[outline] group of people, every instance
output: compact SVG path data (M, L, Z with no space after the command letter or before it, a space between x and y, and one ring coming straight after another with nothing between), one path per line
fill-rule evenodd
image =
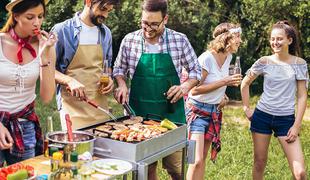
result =
M298 43L295 29L285 21L278 22L272 26L270 37L271 55L263 57L256 61L243 78L239 73L229 74L229 68L233 54L237 52L241 42L241 28L238 24L228 23L221 23L213 30L213 40L208 44L208 49L197 58L195 52L185 34L173 30L166 27L168 20L168 0L144 0L142 4L141 29L126 35L122 41L114 66L112 66L112 38L110 29L103 22L120 0L84 0L84 8L70 19L55 25L50 33L40 29L46 13L46 0L12 0L6 7L9 13L9 17L0 34L0 61L2 69L0 75L0 163L12 164L35 156L42 153L42 134L38 117L34 110L36 80L40 78L40 95L44 103L49 102L54 95L55 90L62 128L66 129L65 114L70 114L74 130L92 125L110 119L101 112L85 103L89 100L97 102L101 107L108 108L107 94L114 90L115 99L122 104L128 101L137 115L145 117L147 113L158 114L177 123L188 123L188 138L196 141L195 162L188 166L187 179L204 179L206 157L211 146L211 160L215 160L221 148L220 132L222 121L222 109L230 100L225 94L227 86L240 86L245 115L250 120L254 151L253 179L262 179L267 160L268 148L272 134L279 139L295 179L306 179L305 164L299 136L303 115L306 109L308 77L307 62L298 56ZM168 172L172 179L181 179L182 152L178 151L162 159L163 166ZM258 75L264 75L264 91L255 109L251 109L249 102L249 87ZM108 69L112 75L104 88L99 82L103 69ZM156 167L157 163L149 164L148 179L157 179ZM180 82L183 69L188 73L188 78ZM182 99L185 94L189 94L187 100ZM116 82L118 88L114 88L113 78Z

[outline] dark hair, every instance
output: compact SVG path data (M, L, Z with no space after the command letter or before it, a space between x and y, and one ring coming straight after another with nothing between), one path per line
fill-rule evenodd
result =
M298 56L300 53L299 44L296 31L294 27L290 25L288 21L286 20L282 20L284 21L279 21L272 26L272 30L275 29L283 29L285 32L288 38L292 38L292 42L289 46L289 52L290 54Z
M142 10L150 12L156 12L161 11L162 15L162 17L165 17L167 13L168 9L168 5L167 0L144 0L142 4Z
M231 46L231 42L234 37L234 33L230 33L229 29L239 28L240 26L241 25L230 23L225 23L222 23L217 26L216 27L213 32L213 38L214 38L208 45L208 49L212 49L216 51L218 53L225 53Z
M11 28L15 27L16 23L15 19L14 18L14 14L21 14L32 8L36 7L40 5L42 5L44 10L44 17L46 14L46 6L44 0L25 0L15 5L9 13L8 19L3 27L0 32L8 32Z
M109 4L107 5L118 5L120 2L120 0L91 0L91 3L92 5L95 4L99 2L101 7L102 6ZM84 5L86 2L86 0L84 0Z

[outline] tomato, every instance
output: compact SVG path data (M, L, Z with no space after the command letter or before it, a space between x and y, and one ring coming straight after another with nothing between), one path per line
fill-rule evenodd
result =
M17 170L25 169L25 166L21 163L18 163L14 164L8 167L12 167L12 169ZM15 170L15 172L16 172L16 171Z
M25 168L28 172L28 174L30 177L34 176L34 167L30 166L31 165L26 165Z
M3 168L2 167L1 172L7 175L10 173L8 169L9 168Z
M7 174L6 174L2 172L0 172L0 180L4 179L5 180L6 180Z
M13 165L7 167L9 174L15 173L15 172L19 170L17 166Z
M0 176L0 180L6 180L6 177L1 175Z

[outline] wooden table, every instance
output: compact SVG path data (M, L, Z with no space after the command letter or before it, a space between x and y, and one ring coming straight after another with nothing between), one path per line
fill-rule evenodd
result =
M38 174L39 175L46 174L50 174L51 170L50 172L51 165L50 167L50 159L48 157L44 157L42 154L41 156L37 156L33 158L29 159L26 160L21 162L21 163L25 165L29 165L33 166L35 170Z

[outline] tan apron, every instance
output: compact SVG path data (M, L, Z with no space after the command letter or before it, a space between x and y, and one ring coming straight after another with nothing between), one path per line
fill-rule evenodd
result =
M91 100L95 101L100 106L108 110L107 97L98 93L98 87L97 82L99 81L103 66L102 59L103 61L103 53L102 48L100 43L95 45L79 45L75 54L72 61L68 67L65 73L67 75L74 78L83 84L85 87L86 96ZM109 119L109 117L101 111L91 106L85 102L81 101L77 98L72 96L66 91L66 87L63 86L61 94L62 98L62 107L63 113L67 113L70 115L72 123L72 128L73 130L85 127L99 123ZM61 118L62 128L64 129L66 122L61 114Z

